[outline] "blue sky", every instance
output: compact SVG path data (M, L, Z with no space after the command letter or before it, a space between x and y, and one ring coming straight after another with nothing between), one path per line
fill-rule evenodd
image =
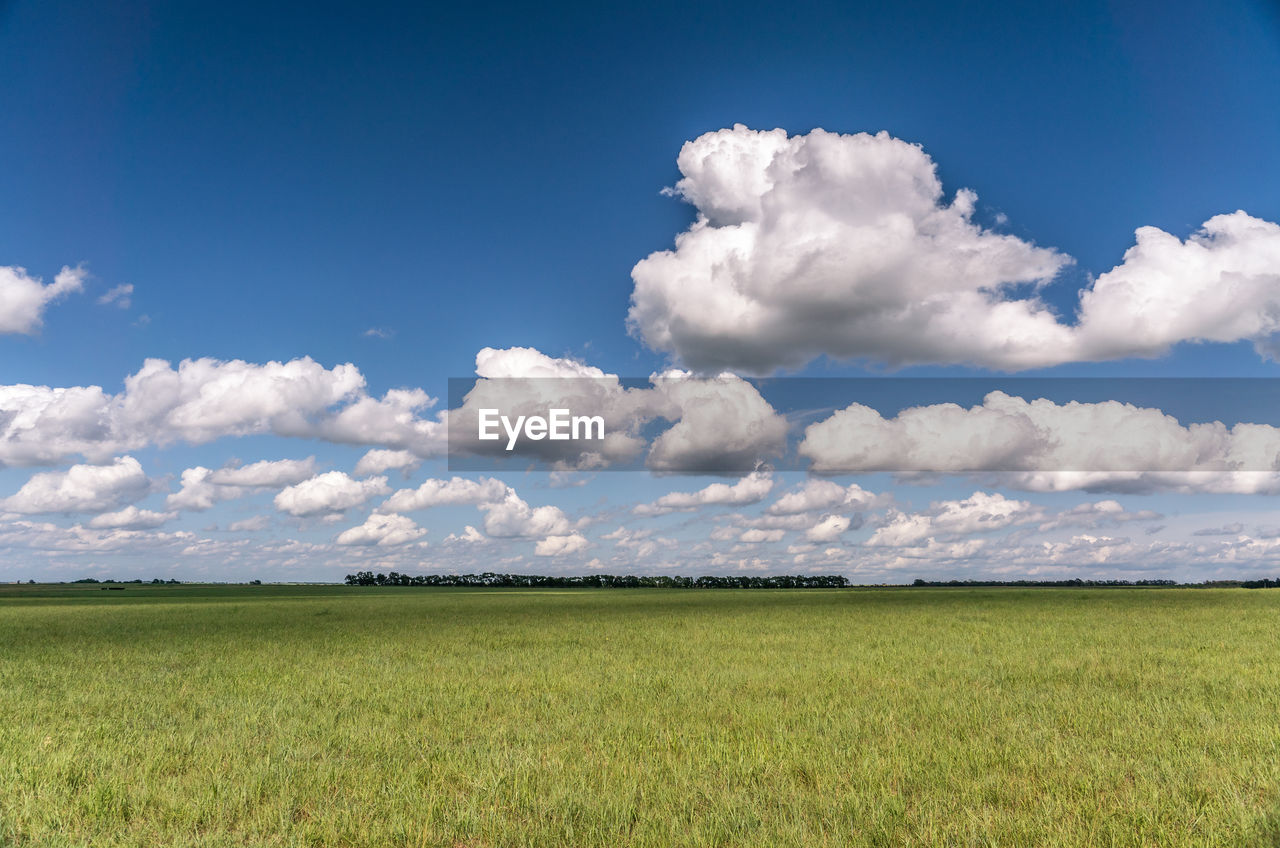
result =
M977 192L973 225L1072 258L1054 277L1005 288L1007 299L1034 298L1072 325L1081 288L1122 263L1141 226L1186 239L1214 216L1242 210L1258 222L1280 222L1280 12L1269 3L1079 4L963 8L954 4L723 4L403 6L252 4L0 4L0 252L0 263L51 284L63 266L83 266L81 288L46 304L39 325L0 335L0 384L101 388L114 396L147 359L285 362L309 356L324 369L353 363L373 399L399 387L444 396L447 378L473 374L479 350L524 348L631 377L694 361L706 335L661 346L653 329L627 325L635 267L696 223L697 203L660 193L683 177L676 163L683 144L735 125L802 138L818 127L839 134L887 132L930 157L948 204L965 187ZM1204 575L1265 568L1272 494L1225 494L1170 485L1039 491L953 477L909 485L883 476L838 478L883 495L880 505L828 504L852 526L827 540L838 552L816 560L799 521L775 543L706 538L742 510L747 522L805 476L777 474L761 499L637 517L633 506L716 483L714 478L601 473L568 488L542 474L502 476L527 506L559 508L573 527L494 538L463 553L443 540L492 514L473 503L404 513L421 534L399 544L334 546L334 536L367 520L382 493L341 511L295 516L275 503L285 484L238 491L204 510L166 507L186 469L316 457L311 472L348 475L367 449L406 450L399 442L286 435L265 425L248 435L115 439L99 454L51 451L0 470L0 497L10 497L2 579L110 574L329 579L372 562L408 571L471 569L502 560L505 570L715 570L832 568L871 579L983 572L993 555L934 557L925 550L971 538L942 520L979 489L1028 507L983 507L1005 535L1053 523L1034 512L1115 500L1128 514L1201 515L1205 520L1128 519L1071 531L1129 542L1105 555L1050 528L1061 568ZM1144 348L1141 358L1110 353L1117 339L1083 343L1091 353L1013 369L1024 376L1277 376L1277 365L1256 351L1262 331L1218 332L1215 324ZM36 511L21 490L33 474L64 474L78 464L99 468L125 454L137 459L150 487L68 502L66 478L45 478L59 493ZM844 357L840 342L781 365L782 348L763 352L769 371L830 376L885 373L877 355ZM1260 280L1239 308L1265 317L1280 297L1272 235L1262 234L1245 270L1227 264L1216 273ZM1009 371L993 352L960 346L909 361L897 375L981 375ZM1241 524L1241 552L1151 549L1147 530L1164 522L1172 545L1194 530ZM877 531L917 517L934 528L888 560L865 546ZM408 478L390 470L387 492L448 475L440 455L424 455ZM84 528L131 505L167 517L156 527ZM618 528L679 543L635 556L608 535ZM550 537L582 537L565 556L532 553ZM313 546L295 558L271 551L292 542ZM248 533L227 528L246 518L264 525ZM127 298L99 299L128 284ZM1207 311L1189 300L1181 315ZM439 407L412 413L429 422Z

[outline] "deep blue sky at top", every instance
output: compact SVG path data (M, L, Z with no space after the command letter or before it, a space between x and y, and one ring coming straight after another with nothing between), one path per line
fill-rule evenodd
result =
M952 2L542 4L6 3L0 2L0 264L21 265L49 280L64 263L87 262L95 288L50 308L40 337L0 337L0 381L118 386L147 356L282 359L309 354L326 365L352 360L369 376L372 390L411 384L442 394L446 377L470 374L479 347L528 345L627 374L645 374L661 362L624 334L631 266L687 226L692 211L658 192L678 179L674 158L685 139L738 122L759 128L889 131L933 155L949 194L966 185L978 191L984 222L1006 213L1009 231L1074 255L1079 265L1046 295L1068 313L1084 276L1117 264L1136 227L1150 223L1184 237L1210 215L1237 210L1280 221L1280 17L1273 2L960 5ZM1280 373L1244 348L1180 350L1165 364L1128 366L1126 373ZM129 312L95 306L95 297L120 282L137 286ZM395 330L390 340L362 336L370 326ZM1061 373L1112 373L1080 366Z

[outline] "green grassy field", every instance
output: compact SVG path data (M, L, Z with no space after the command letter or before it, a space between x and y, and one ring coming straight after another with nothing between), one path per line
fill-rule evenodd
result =
M1280 591L1119 589L759 591L492 591L299 587L130 587L121 593L78 587L0 587L0 844L51 846L267 845L368 846L1253 845L1280 845Z

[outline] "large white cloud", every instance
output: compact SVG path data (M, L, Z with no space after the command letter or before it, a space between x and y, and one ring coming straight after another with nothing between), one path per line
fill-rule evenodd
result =
M787 421L770 407L752 384L728 373L707 379L676 370L650 376L648 386L625 386L618 376L573 360L552 357L530 348L483 349L476 356L476 372L479 377L459 407L449 411L449 443L452 454L541 460L558 469L590 469L630 462L638 457L647 445L641 431L649 422L661 419L671 424L652 441L645 462L650 469L662 471L744 472L784 449ZM600 416L604 426L604 438L518 440L513 451L507 450L509 440L503 430L495 441L478 439L479 410L494 408L513 422L521 415L548 416L550 409L565 409L570 416Z
M421 538L427 531L417 526L413 520L405 516L393 514L371 514L362 525L348 529L339 534L335 540L338 545L376 545L384 547L393 547L403 545Z
M415 489L403 489L396 492L377 509L381 512L405 512L446 505L477 505L502 501L513 492L508 485L494 478L484 477L473 480L454 476L448 480L430 478Z
M1180 341L1232 342L1250 340L1260 352L1274 356L1280 323L1280 226L1239 211L1211 218L1185 241L1152 226L1136 230L1136 244L1126 252L1122 264L1102 275L1081 295L1077 358L1095 360L1131 356L1152 357L1165 352Z
M678 511L692 511L705 506L726 505L746 505L760 502L769 494L774 484L773 478L768 472L756 471L744 477L735 484L714 483L694 492L672 492L662 496L652 503L638 505L632 509L638 515L649 516L662 515Z
M185 469L180 476L180 490L167 497L168 508L198 511L208 509L218 502L233 499L270 488L277 488L301 482L315 475L315 458L310 457L304 460L259 461L245 466L228 466L215 470L201 466Z
M663 416L674 421L673 425L655 438L647 458L648 467L657 471L743 472L754 469L762 460L783 453L788 427L785 417L775 411L752 384L727 373L711 379L695 379L691 374L675 371L653 377L654 392L674 409Z
M254 363L209 359L183 360L176 369L166 360L151 359L124 380L125 390L112 396L99 387L0 386L0 465L51 465L77 454L98 462L122 451L181 442L200 444L224 437L266 434L372 445L413 451L418 456L438 455L445 449L445 426L440 417L425 419L416 414L435 402L420 390L391 390L379 399L364 394L365 379L354 365L344 364L328 369L306 357L285 362Z
M338 443L365 445L378 445L412 452L421 457L438 455L444 451L447 438L446 424L442 418L426 419L418 414L434 406L436 400L421 389L390 389L381 398L361 397L331 414L320 416L308 426L287 435L312 436Z
M12 266L0 266L0 334L31 334L39 330L43 323L43 313L48 305L68 294L82 290L86 274L83 269L64 267L50 284L44 285L40 278L29 275L24 268Z
M220 501L235 498L248 493L239 487L217 486L211 482L212 469L202 466L182 470L180 477L180 490L167 496L166 506L172 509L196 511L207 510Z
M817 523L806 531L805 538L810 541L827 543L837 541L853 524L851 517L833 514L825 516Z
M421 389L392 389L379 398L366 394L364 376L350 363L327 369L309 358L261 364L210 359L184 360L176 368L165 360L149 359L138 372L125 378L125 390L113 395L96 386L58 387L23 385L0 386L0 465L50 465L78 455L95 462L150 445L200 444L224 437L270 435L379 446L358 462L357 477L394 468L409 469L421 458L443 454L450 421L461 452L495 451L495 443L475 440L475 412L493 405L509 412L546 413L552 406L571 409L574 415L602 415L606 423L604 441L524 442L521 446L564 468L589 468L634 460L647 446L640 429L658 418L673 423L651 446L647 463L658 470L749 471L759 460L780 452L787 425L750 383L731 376L703 379L675 372L652 376L650 386L624 388L617 376L567 359L549 357L531 348L484 349L477 356L478 382L461 409L424 416L436 401Z
M751 527L742 531L737 537L738 541L745 544L772 543L779 542L785 535L787 531L783 529L766 529L755 527Z
M854 522L848 515L824 515L822 519L805 531L804 538L811 542L836 542Z
M964 190L947 202L933 162L919 147L883 134L840 135L818 130L789 138L784 131L756 132L740 125L686 142L677 161L683 177L674 190L699 210L694 226L677 237L675 250L656 252L636 265L629 324L650 347L677 354L685 364L701 371L729 369L758 373L798 366L822 354L843 358L871 357L897 363L990 359L1009 364L1033 364L1042 348L1066 342L1066 333L1039 300L1005 300L1000 290L1013 284L1048 281L1070 260L1060 254L977 226L971 219L977 196Z
M353 475L359 477L380 474L390 470L400 470L406 477L421 464L421 458L406 450L372 449L362 456L353 470Z
M141 433L125 433L112 422L112 397L96 386L60 388L18 384L0 386L0 465L53 465L78 454L94 460L105 460L118 451L142 447L148 439Z
M390 490L385 476L361 479L357 480L340 471L329 471L285 488L274 497L274 504L278 510L300 517L340 513L350 508L361 504L373 497L387 494Z
M962 500L948 500L936 502L926 511L917 513L893 512L886 523L878 529L866 543L870 546L915 546L940 536L945 541L953 541L960 537L1006 528L1014 524L1037 520L1043 513L1042 509L1028 502L1010 499L998 493L988 493L979 491Z
M1043 398L1030 401L997 391L987 394L981 405L966 408L950 403L907 408L888 420L873 408L856 403L807 428L797 451L812 462L813 471L826 474L879 471L966 472L1000 472L1000 484L1040 491L1078 489L1136 491L1170 488L1183 491L1266 492L1280 486L1280 428L1244 422L1228 427L1220 422L1183 424L1162 410L1114 401L1057 403Z
M473 526L466 525L461 533L451 533L444 540L446 544L477 545L486 544L490 541Z
M282 435L311 435L313 426L312 417L343 401L354 398L363 390L364 379L354 365L344 364L328 370L308 357L287 362L250 363L238 360L225 361L206 358L182 361L176 370L165 360L148 359L137 373L125 378L125 392L112 400L112 421L121 431L145 434L159 444L177 441L204 443L221 437L271 433Z
M1060 320L1034 293L1025 297L1013 286L1048 282L1070 258L973 223L976 194L964 188L947 200L932 160L920 147L884 134L840 135L817 129L805 135L754 131L740 125L686 142L677 158L682 177L672 192L697 207L697 219L671 249L654 253L634 266L629 326L649 347L673 354L687 366L708 373L727 368L758 374L801 365L819 356L873 359L891 364L964 363L1005 370L1162 353L1180 341L1251 341L1267 351L1280 324L1280 226L1239 213L1214 217L1186 242L1152 227L1143 227L1122 265L1100 276L1081 298L1077 322Z
M65 471L36 473L13 495L0 502L0 510L25 514L54 513L96 513L114 509L142 498L150 491L151 483L138 461L129 455L115 459L110 465L75 465Z
M819 479L809 479L796 488L781 496L765 510L771 515L786 516L841 507L849 507L855 509L865 509L883 502L885 498L862 488L855 483L846 487L829 480Z
M565 469L587 469L631 461L646 444L637 434L641 425L657 413L647 390L624 387L618 376L568 358L551 357L533 348L516 347L504 349L483 348L476 356L476 381L459 407L449 412L449 448L456 457L466 454L504 458L513 456L540 460ZM547 416L551 409L566 409L571 416L600 416L604 425L604 438L520 440L515 451L506 451L509 439L501 429L499 440L483 440L478 437L479 410L494 408L513 422L520 416Z
M589 545L588 539L578 533L550 536L537 542L535 546L535 556L544 557L551 557L562 556L580 552L586 549Z
M827 509L844 503L848 494L845 487L828 480L812 479L807 481L795 490L786 493L776 500L767 510L770 514L781 515L797 514L819 509Z
M572 535L574 527L560 508L552 505L532 507L513 491L509 491L501 501L479 505L484 514L483 526L485 533L494 538L529 538Z

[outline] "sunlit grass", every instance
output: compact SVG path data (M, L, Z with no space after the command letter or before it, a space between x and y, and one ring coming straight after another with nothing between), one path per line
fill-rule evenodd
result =
M616 846L639 845L1280 845L1280 592L1235 590L985 590L729 591L601 590L540 592L304 587L130 587L122 593L88 588L0 588L0 843L40 846L267 845Z

